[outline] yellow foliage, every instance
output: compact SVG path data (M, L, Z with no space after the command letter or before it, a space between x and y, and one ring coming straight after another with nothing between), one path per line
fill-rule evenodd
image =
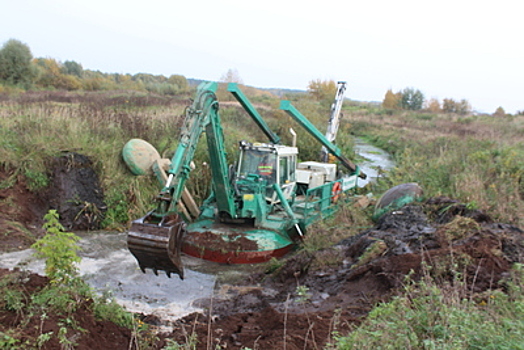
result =
M37 67L38 73L35 83L40 86L45 87L53 87L57 89L74 90L78 90L82 88L82 84L79 78L71 75L63 74L61 68L61 64L55 60L50 58L38 58L33 61Z
M402 95L400 92L395 93L394 94L390 88L386 93L382 104L383 108L388 109L399 109L400 107L400 103Z
M443 111L442 110L439 100L435 98L431 98L427 103L427 109L431 112L435 113L439 113Z
M337 84L332 80L326 80L324 81L320 79L316 79L309 82L308 87L308 93L313 96L316 100L333 99L336 94L337 90Z

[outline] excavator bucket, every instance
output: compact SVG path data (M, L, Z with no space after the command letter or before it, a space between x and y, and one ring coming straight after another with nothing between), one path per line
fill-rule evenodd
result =
M186 229L186 224L179 215L173 215L167 216L157 223L150 219L151 213L137 220L133 221L128 233L127 240L128 248L137 260L140 268L144 274L148 267L158 276L158 271L164 271L169 278L172 273L177 273L182 280L184 277L183 265L181 259L181 249Z

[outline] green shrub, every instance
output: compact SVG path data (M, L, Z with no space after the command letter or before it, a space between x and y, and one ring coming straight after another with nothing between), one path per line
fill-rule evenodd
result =
M33 192L43 189L47 187L49 183L49 179L47 175L43 172L31 170L32 169L27 169L24 174L26 178L26 185L29 190Z
M8 333L3 333L5 332L0 331L0 349L17 349L21 340L17 339Z
M102 295L102 296L94 298L93 311L97 319L110 321L120 326L132 329L135 321L132 313L128 312L113 299L113 298L106 294Z
M76 243L80 238L73 233L64 232L64 227L60 224L58 214L56 210L50 210L44 217L45 223L43 227L47 232L45 236L33 244L32 248L36 250L35 254L37 257L46 259L45 265L45 274L49 277L52 284L60 284L67 285L78 278L78 267L75 265L82 259L76 254L79 249Z

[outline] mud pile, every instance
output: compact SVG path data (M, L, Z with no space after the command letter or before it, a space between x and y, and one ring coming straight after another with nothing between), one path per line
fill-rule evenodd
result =
M515 262L524 262L524 234L519 228L494 222L485 213L467 207L448 198L432 198L421 205L409 205L383 216L376 226L327 249L314 254L302 252L287 260L286 264L273 274L253 277L248 283L257 287L229 289L226 293L230 298L202 301L208 311L206 315L194 314L180 320L173 333L165 336L183 342L193 333L199 340L198 349L215 348L239 349L246 347L257 349L283 348L292 349L319 349L332 341L333 331L345 334L378 302L385 301L400 290L408 274L416 280L423 274L429 274L439 283L453 283L458 278L465 282L470 293L480 293L486 289L503 288L501 281Z
M4 169L0 169L0 233L5 233L0 243L0 251L4 252L28 248L38 237L44 234L42 227L44 215L51 209L57 210L60 217L61 224L68 230L92 230L99 229L107 208L104 202L104 195L92 162L87 156L73 152L65 152L61 155L49 160L50 165L48 170L49 186L33 192L28 190L23 176L16 172L9 172Z
M90 230L99 229L107 208L104 202L104 195L97 175L93 168L92 162L87 156L73 152L67 152L53 160L51 180L51 184L46 194L49 199L50 208L57 209L62 225L69 230Z

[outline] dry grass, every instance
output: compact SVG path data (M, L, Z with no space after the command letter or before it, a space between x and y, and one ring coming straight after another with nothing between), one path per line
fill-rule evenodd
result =
M397 163L397 168L392 171L384 185L390 186L405 182L418 182L424 188L426 196L446 195L487 211L496 219L518 225L524 223L524 177L524 151L522 139L524 122L524 116L496 118L491 116L468 116L404 113L399 114L365 116L359 115L346 117L355 132L365 136L393 154ZM383 187L379 191L387 189Z

